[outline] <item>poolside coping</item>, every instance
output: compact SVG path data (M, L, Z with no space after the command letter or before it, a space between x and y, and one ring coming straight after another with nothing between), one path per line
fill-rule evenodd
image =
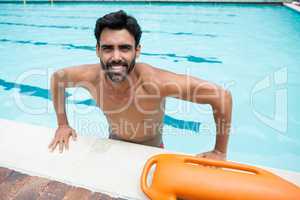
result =
M295 11L300 12L300 3L299 1L296 5L296 2L292 2L294 3L283 3L283 5Z
M48 190L57 196L62 197L57 199L66 199L65 195L74 196L82 196L82 199L91 199L101 197L109 199L145 200L147 198L140 188L140 178L144 165L149 158L155 155L163 153L175 153L163 149L97 137L79 135L77 142L70 142L70 150L61 154L57 151L50 153L47 147L55 132L55 129L12 121L8 120L0 119L0 200L15 199L19 199L26 200L25 196L45 195L43 191ZM270 171L295 184L300 186L300 173L296 172L269 168L261 167ZM5 196L7 197L12 196L17 198L1 198ZM75 197L67 199L76 200ZM25 195L18 198L17 195Z

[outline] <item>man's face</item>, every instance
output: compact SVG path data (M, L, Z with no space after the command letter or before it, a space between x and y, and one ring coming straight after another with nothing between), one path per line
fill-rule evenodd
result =
M103 69L104 69L105 73L110 80L116 83L120 83L126 79L128 74L133 70L135 63L135 59L139 56L140 52L140 46L135 47L135 39L126 29L116 30L105 28L102 32L100 36L99 45L97 43L97 55L100 59L101 64Z

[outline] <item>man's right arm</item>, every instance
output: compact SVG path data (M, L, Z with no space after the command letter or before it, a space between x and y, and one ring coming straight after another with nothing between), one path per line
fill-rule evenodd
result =
M57 118L58 127L56 131L55 136L51 143L49 145L49 150L54 151L57 146L59 146L59 150L61 153L65 147L66 151L69 147L69 139L72 135L73 140L76 140L77 134L76 136L75 130L70 127L68 121L66 113L65 104L65 89L69 87L84 87L89 90L93 89L93 83L96 79L99 73L97 70L100 68L94 64L92 65L84 65L72 67L65 68L57 71L52 75L51 80L51 86L52 98Z

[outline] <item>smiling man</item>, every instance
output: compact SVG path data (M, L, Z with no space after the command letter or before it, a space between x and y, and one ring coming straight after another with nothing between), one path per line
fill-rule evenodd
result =
M58 146L61 153L65 149L69 149L69 140L71 136L76 140L76 135L75 130L70 127L67 118L65 110L65 88L70 87L82 87L86 88L104 113L110 126L109 130L110 138L120 140L158 147L163 147L162 132L164 115L165 101L166 97L173 97L201 104L208 104L212 106L216 127L216 142L213 150L199 154L199 156L222 160L226 159L227 146L231 120L232 104L232 100L230 92L219 86L209 82L190 76L177 74L157 68L145 63L136 63L136 59L139 57L141 50L140 40L142 33L141 29L134 17L127 15L124 11L110 13L98 19L96 23L95 32L95 36L97 41L96 48L96 52L101 64L89 64L66 68L55 72L51 78L51 87L53 98L54 107L57 115L58 125L54 138L48 147L53 151Z

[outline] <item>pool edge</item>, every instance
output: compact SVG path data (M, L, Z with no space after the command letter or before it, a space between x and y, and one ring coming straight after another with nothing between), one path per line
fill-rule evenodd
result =
M0 119L0 166L33 176L37 176L61 182L72 186L85 188L94 192L98 192L109 195L112 197L120 197L126 199L144 199L144 195L139 187L140 175L146 160L151 156L162 153L177 153L171 152L158 148L107 139L102 139L94 137L80 136L78 142L70 144L70 151L60 154L57 152L51 154L48 150L47 146L53 136L55 130L45 127L12 121L10 120ZM279 176L299 186L300 186L300 173L296 172L259 166L270 171ZM100 165L102 170L98 169ZM11 148L14 146L19 148Z
M283 5L295 11L300 13L300 3L297 5L296 5L292 3L283 3Z
M282 5L284 3L290 3L293 1L289 0L48 0L50 1L44 0L21 0L17 1L11 0L4 0L2 1L0 0L0 3L5 3L26 4L35 4L43 3L41 4L70 3L132 3L150 3L148 4L155 3L193 3L214 4L278 4Z

